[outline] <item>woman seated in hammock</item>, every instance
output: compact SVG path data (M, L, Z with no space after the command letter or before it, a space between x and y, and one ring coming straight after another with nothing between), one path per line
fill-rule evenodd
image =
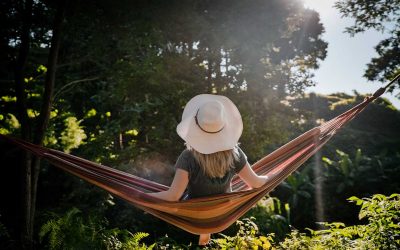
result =
M169 190L150 194L160 199L171 201L176 201L180 199L187 199L224 193L231 192L231 180L236 173L249 187L254 188L262 186L267 180L268 176L258 176L251 168L244 153L238 146L238 141L241 135L243 129L243 125L240 113L234 103L225 96L204 94L193 97L186 105L182 115L182 121L177 127L177 132L182 139L186 142L187 149L182 152L175 165L176 169L175 176ZM206 245L210 239L210 234L201 234L199 240L199 245ZM186 196L182 196L186 189Z

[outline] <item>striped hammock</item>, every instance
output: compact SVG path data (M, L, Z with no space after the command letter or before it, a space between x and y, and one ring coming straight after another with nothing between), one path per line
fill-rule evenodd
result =
M323 124L308 131L261 159L252 166L253 170L259 175L267 175L271 177L268 182L259 188L248 190L247 186L237 177L232 180L232 192L187 200L173 202L161 200L146 194L150 192L155 192L167 190L167 186L145 179L71 155L58 151L38 146L18 139L5 136L0 136L48 161L52 164L99 187L149 213L165 221L191 233L196 234L216 233L222 231L232 224L244 214L263 197L277 186L316 152L343 126L358 114L372 101L384 92L386 88L381 88L372 96L367 98L361 103L340 115Z

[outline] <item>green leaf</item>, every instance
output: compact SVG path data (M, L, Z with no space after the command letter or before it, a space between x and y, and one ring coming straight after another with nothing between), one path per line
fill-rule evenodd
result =
M333 165L333 161L326 157L322 157L322 161L327 164L329 165Z

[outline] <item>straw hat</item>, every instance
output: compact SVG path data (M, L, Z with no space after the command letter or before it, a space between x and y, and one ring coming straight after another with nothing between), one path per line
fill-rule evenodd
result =
M236 146L243 130L243 125L240 113L236 106L231 100L224 96L207 94L202 94L194 97L186 104L182 116L182 120L177 127L177 133L186 143L197 151L203 154L209 154L221 151L232 149Z

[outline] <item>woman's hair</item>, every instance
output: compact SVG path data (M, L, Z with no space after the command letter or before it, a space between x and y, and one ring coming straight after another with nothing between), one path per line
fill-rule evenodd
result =
M209 154L204 154L200 153L188 145L188 149L192 152L194 157L199 164L201 168L206 175L211 178L220 178L224 177L229 170L234 167L234 160L238 160L239 156L237 146L233 149L224 151L220 151L215 153Z

